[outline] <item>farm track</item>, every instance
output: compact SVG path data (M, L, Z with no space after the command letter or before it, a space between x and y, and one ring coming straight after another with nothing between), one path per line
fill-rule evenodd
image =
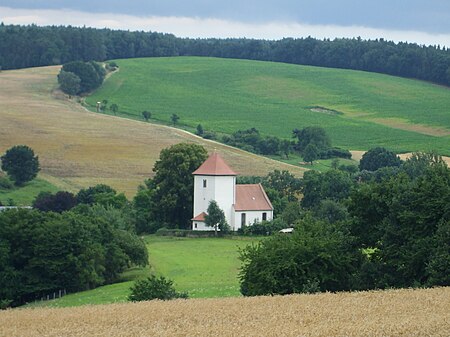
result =
M423 336L448 337L450 329L450 288L446 288L396 290L344 293L327 293L312 295L298 295L243 298L179 300L165 302L161 301L90 306L56 309L17 309L0 312L0 336L141 336L324 336L406 336L410 337Z
M130 196L135 194L137 186L153 175L152 168L162 149L180 142L189 142L203 145L209 152L216 148L235 170L244 175L264 175L275 169L288 170L300 176L305 169L272 160L201 138L178 129L89 112L76 103L67 99L61 93L55 92L57 74L60 67L44 67L0 72L0 153L17 144L25 144L31 146L39 157L41 165L41 177L49 181L60 188L73 191L100 183L105 183Z

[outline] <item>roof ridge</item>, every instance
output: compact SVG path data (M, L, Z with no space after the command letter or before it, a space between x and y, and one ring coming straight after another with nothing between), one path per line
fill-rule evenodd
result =
M229 166L217 152L213 152L200 166L200 167L191 174L196 175L203 175L224 176L235 176L238 174L232 170Z

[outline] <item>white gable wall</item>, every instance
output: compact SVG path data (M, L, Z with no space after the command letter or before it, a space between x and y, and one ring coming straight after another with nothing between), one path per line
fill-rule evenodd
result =
M268 221L273 219L273 212L272 210L269 210L265 211L235 211L234 222L234 228L232 225L232 230L237 230L241 228L242 220L242 215L244 212L245 216L245 224L246 226L250 226L254 224L256 222L262 222L263 214L264 213L266 213L266 220Z
M207 209L211 200L215 200L220 208L223 210L227 221L230 226L233 227L234 216L233 215L233 206L235 202L235 184L236 176L217 176L195 175L194 178L194 217L203 212L207 213ZM204 187L204 180L206 180L206 187ZM207 230L212 230L208 226Z

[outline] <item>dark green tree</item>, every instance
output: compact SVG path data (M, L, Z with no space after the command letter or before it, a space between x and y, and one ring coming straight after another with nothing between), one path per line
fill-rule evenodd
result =
M154 205L154 209L155 221L159 222L161 227L165 225L171 228L190 228L190 220L192 216L193 198L193 180L192 173L207 159L207 152L203 147L195 144L180 143L162 150L160 154L160 158L155 164L153 169L155 176L149 183L150 188L154 190L152 198Z
M349 236L347 228L341 224L331 224L327 222L316 220L308 215L297 224L293 233L289 235L277 235L262 241L257 245L249 246L241 251L240 258L243 263L239 273L241 292L244 296L250 296L328 291L336 291L352 289L355 273L358 269L361 254L358 250L354 249L353 238Z
M54 194L47 192L43 192L39 193L35 199L32 204L33 208L46 212L51 211L59 213L66 211L71 209L77 205L77 201L76 196L69 192L63 191L59 191Z
M114 114L115 116L119 110L119 108L117 104L113 103L112 105L111 103L110 109Z
M196 133L198 136L202 136L204 134L204 130L201 124L198 124L196 129Z
M157 223L155 221L153 198L154 190L145 186L140 186L133 200L133 206L135 221L136 232L139 234L145 233L150 234L155 232L159 228Z
M292 142L288 140L284 139L285 140L281 140L280 145L280 149L281 153L285 155L286 159L289 159L289 155L292 151L293 145L292 147Z
M177 114L172 114L171 116L171 120L174 126L177 124L180 118Z
M39 164L38 156L35 156L34 151L29 147L25 145L17 145L7 150L5 154L1 158L1 167L15 183L18 186L22 185L26 182L33 180L37 175L40 169Z
M62 91L67 94L69 95L69 97L76 95L80 92L80 85L81 81L79 77L75 74L71 72L68 72L61 70L58 76L58 82Z
M296 147L299 152L303 153L303 152L310 143L316 146L319 152L327 151L331 146L331 141L329 137L324 129L320 127L306 127L300 130L297 129L293 131L294 136L296 136L298 140Z
M147 111L143 111L142 114L142 115L145 120L145 121L149 122L148 121L151 117L151 112Z
M208 206L207 210L207 214L205 217L205 224L206 226L214 228L215 234L217 237L217 232L219 228L222 233L229 231L228 225L226 221L225 215L222 209L220 209L220 208L215 200L211 200Z
M303 152L303 158L305 162L309 162L312 166L314 160L317 160L319 157L319 151L317 147L314 143L309 143L306 147Z
M64 64L61 71L68 72L75 74L80 80L80 89L79 93L87 93L92 91L97 88L102 84L103 80L102 76L98 71L98 67L94 66L94 63L78 61L68 63Z
M375 171L383 167L396 167L400 166L402 162L398 156L393 152L381 147L377 147L372 149L371 149L365 153L362 157L360 161L359 168L361 170Z
M265 188L273 189L279 193L282 198L286 198L290 202L298 200L301 192L301 179L297 178L287 170L279 171L281 170L275 170L268 173L268 175L263 179L262 183Z

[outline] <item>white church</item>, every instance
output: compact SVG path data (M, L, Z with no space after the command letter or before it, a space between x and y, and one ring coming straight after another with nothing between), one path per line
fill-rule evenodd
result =
M243 225L249 226L256 222L273 219L273 207L261 184L236 184L236 174L217 153L213 153L208 158L194 173L194 209L192 221L192 230L209 231L213 229L205 225L205 217L210 201L215 200L220 208L224 211L226 219L232 230L239 230Z

